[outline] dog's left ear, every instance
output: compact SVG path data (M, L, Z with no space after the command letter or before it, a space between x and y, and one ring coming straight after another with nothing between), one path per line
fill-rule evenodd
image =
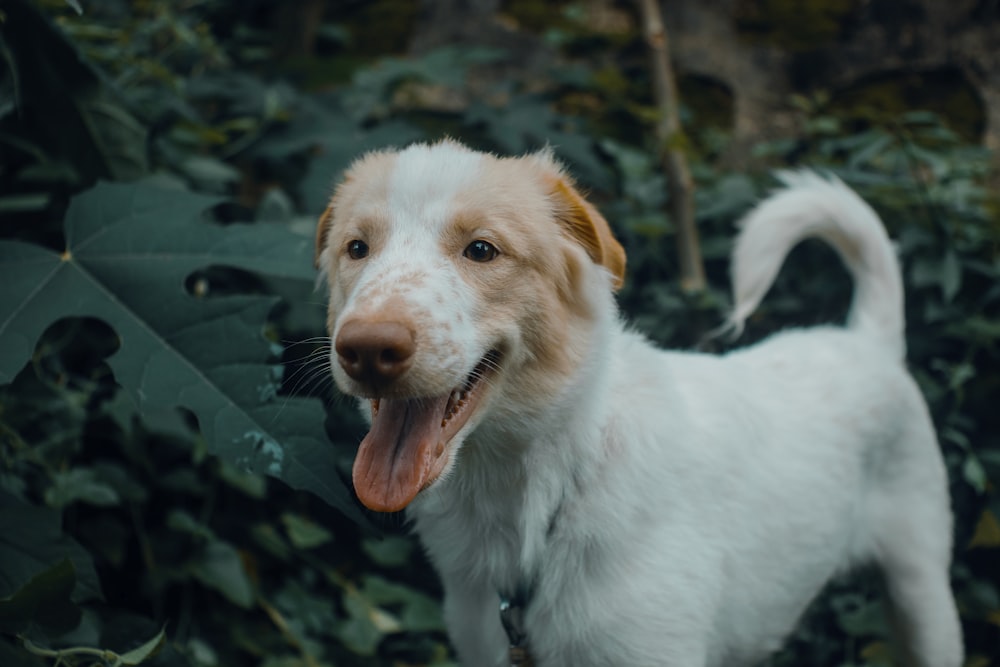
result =
M342 195L344 185L352 178L349 171L335 190L333 195L326 209L320 216L316 232L314 263L317 269L325 269L321 263L322 253L326 247L330 231L334 221L334 213L338 200Z
M619 242L615 239L608 223L592 204L587 201L562 174L552 174L550 181L551 196L556 204L556 217L572 238L581 244L595 263L606 268L614 276L613 288L616 292L624 284L626 261L626 254Z
M316 233L314 263L316 268L320 268L320 261L322 253L325 248L327 240L333 221L333 204L331 203L320 216Z

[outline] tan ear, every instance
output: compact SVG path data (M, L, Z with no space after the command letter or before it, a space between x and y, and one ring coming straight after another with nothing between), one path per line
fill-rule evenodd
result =
M320 258L326 245L328 236L333 222L333 204L331 203L320 216L316 233L314 263L316 268L320 268Z
M595 263L605 267L614 277L613 287L616 292L624 283L626 263L626 254L619 242L615 239L608 223L592 204L585 200L563 176L557 176L552 179L552 194L557 204L556 217L572 238L581 244Z

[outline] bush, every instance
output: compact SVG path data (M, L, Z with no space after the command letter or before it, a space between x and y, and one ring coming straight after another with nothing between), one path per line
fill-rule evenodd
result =
M418 59L386 58L357 66L348 82L311 92L285 82L269 67L262 37L220 1L195 3L179 12L167 1L106 3L79 16L73 2L7 0L1 25L6 64L1 81L17 103L1 110L3 239L0 246L0 658L4 665L71 664L287 665L448 664L434 578L398 520L362 513L344 483L362 426L350 403L331 393L322 298L313 292L312 233L338 172L363 149L451 133L480 148L519 153L552 142L614 223L631 259L621 307L650 337L670 346L723 349L727 344L703 339L727 309L726 258L736 219L773 183L767 173L736 173L693 153L703 247L712 289L692 296L679 291L671 266L673 231L663 213L664 183L654 164L648 110L635 101L633 123L646 131L638 141L596 135L591 119L561 112L560 95L601 97L601 73L567 69L546 93L506 90L503 108L478 103L450 112L417 112L405 102L421 85L461 90L470 66L504 61L504 53L439 51ZM973 665L997 656L1000 578L992 565L1000 540L999 507L992 480L1000 479L1000 425L996 410L1000 329L1000 226L987 153L962 143L939 119L919 112L851 128L809 102L797 137L759 147L760 164L821 167L839 175L873 204L898 242L906 274L909 362L931 406L952 478L957 538L954 577ZM874 581L861 577L834 583L774 664L884 665L886 652ZM830 250L807 243L797 250L739 345L785 326L834 320L846 314L851 285Z

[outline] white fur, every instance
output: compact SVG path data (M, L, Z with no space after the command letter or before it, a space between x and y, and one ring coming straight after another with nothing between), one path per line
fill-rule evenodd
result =
M498 617L498 593L534 583L525 622L536 667L640 666L735 667L755 665L780 647L811 600L831 577L857 564L875 563L885 578L907 666L959 667L964 649L948 579L952 529L946 475L925 403L901 362L904 353L901 280L892 249L876 214L842 183L808 174L786 176L787 186L750 213L734 250L734 325L738 327L761 301L791 245L810 234L828 240L845 259L857 283L848 327L787 331L755 346L720 357L658 350L619 321L606 269L585 261L579 293L587 295L589 315L551 333L583 351L548 398L528 404L519 394L520 331L516 322L491 322L491 308L458 259L442 256L439 236L456 202L497 176L483 165L497 160L448 144L407 149L388 161L388 195L373 190L359 199L381 214L387 239L356 279L337 276L337 257L320 260L332 270L331 328L361 312L379 311L385 298L420 321L419 335L438 342L418 348L416 383L445 387L430 367L439 362L469 369L494 336L505 337L512 349L488 401L461 436L446 473L409 505L409 516L444 584L446 624L463 666L507 666L507 642ZM525 158L523 169L558 170L549 157ZM525 195L502 205L529 208L542 204ZM366 188L367 172L358 171L350 188ZM333 224L351 224L353 213L345 210ZM352 391L351 381L338 374L340 387Z

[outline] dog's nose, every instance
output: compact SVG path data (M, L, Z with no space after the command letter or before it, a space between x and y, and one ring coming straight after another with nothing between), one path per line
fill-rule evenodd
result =
M367 322L359 320L351 320L342 325L335 341L335 347L340 365L349 376L358 381L378 384L394 380L404 373L412 364L416 344L412 333L408 327L396 322Z

